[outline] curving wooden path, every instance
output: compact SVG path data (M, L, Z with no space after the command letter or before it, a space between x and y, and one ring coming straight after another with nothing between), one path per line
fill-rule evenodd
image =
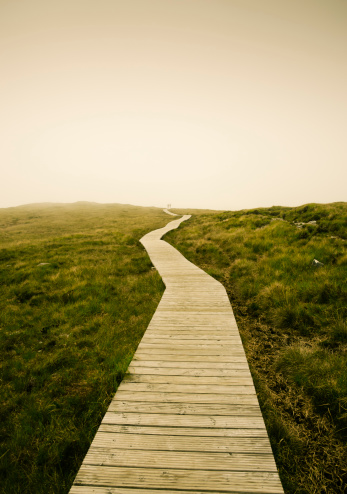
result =
M70 493L75 494L161 494L164 489L168 494L219 493L235 494L246 493L279 494L283 492L237 326L227 294L222 285L183 257L179 252L160 238L167 232L176 228L191 216L184 216L171 222L165 227L147 234L141 241L164 281L166 290L128 369L128 373L119 387L80 469Z
M176 214L165 208L166 209L163 209L164 212L170 215L174 216L178 216L180 215Z

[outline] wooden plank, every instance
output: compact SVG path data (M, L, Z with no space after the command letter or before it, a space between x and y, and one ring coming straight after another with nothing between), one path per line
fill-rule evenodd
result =
M184 415L176 414L144 413L138 413L124 412L120 413L107 411L103 419L103 423L119 425L134 425L167 426L184 427L211 428L211 435L213 435L212 428L240 428L245 429L249 428L254 429L260 429L265 428L264 422L262 417L248 416L229 416L182 414Z
M234 362L219 362L197 361L192 361L187 359L187 361L180 361L179 369L184 369L209 370L229 370L237 369L241 370L245 369L249 370L248 362L244 359L239 359ZM142 358L138 358L136 354L131 363L129 368L142 367L154 367L166 369L171 368L177 368L177 360L170 361L169 359L163 360L146 360Z
M205 356L244 356L244 349L240 346L229 346L221 344L215 345L206 345L202 344L194 346L192 345L172 345L148 344L144 343L139 345L137 352L140 354L149 354L153 353L164 354L172 354Z
M228 345L227 342L223 344L222 342L200 342L192 343L181 341L183 342L167 341L154 343L145 341L142 341L138 347L138 351L144 349L147 351L152 349L156 351L165 351L169 350L171 352L176 350L180 351L185 350L185 352L194 350L198 351L203 350L208 350L213 356L215 349L217 352L217 354L224 353L228 355L236 351L242 355L244 351L240 343L237 343L233 345Z
M189 307L191 312L197 312L196 306L209 307L218 307L232 312L232 308L228 299L226 291L215 290L215 287L207 286L205 287L204 291L196 291L196 282L190 283L189 288L185 289L184 285L180 282L176 283L172 276L169 285L175 283L175 287L167 289L164 293L159 303L158 308L167 307L171 309L178 304L184 307ZM205 285L205 280L203 278L198 282L202 285ZM167 269L164 265L163 269ZM178 287L180 287L180 291L179 293ZM179 295L175 295L178 291Z
M140 361L152 361L159 360L157 361L186 362L194 362L210 363L212 362L217 364L220 363L226 364L229 363L243 363L248 365L247 361L244 355L220 355L222 356L214 355L191 355L183 353L161 354L163 353L146 353L142 351L134 355L133 361L139 362Z
M203 312L202 314L199 310L189 309L188 314L186 309L183 314L178 310L171 309L165 310L165 295L164 295L158 307L158 309L152 317L152 321L159 322L163 319L169 319L171 317L176 315L178 320L182 323L189 325L189 320L186 318L192 319L196 319L198 325L204 326L207 323L211 323L214 325L235 326L235 318L231 306L230 306L225 310L218 312L220 315L216 315L216 311L212 311L211 314ZM182 297L189 298L189 292L192 288L191 286L186 292L183 285L177 285L177 289L182 291Z
M194 316L198 315L196 314L203 315L211 315L218 318L222 315L229 315L231 309L224 307L206 307L200 306L192 308L187 306L188 307L181 306L180 308L176 307L169 307L163 304L160 311L160 317L164 317L170 314L175 320L179 315Z
M185 327L188 325L207 326L211 328L215 325L224 327L226 329L236 327L230 323L230 315L226 314L222 319L221 314L217 317L216 313L206 314L201 314L197 313L193 315L194 314L185 313L179 314L176 310L175 313L162 313L160 317L154 315L152 321L162 326L166 324L170 325L174 325L179 328L180 327Z
M271 447L267 437L218 437L217 441L215 436L211 437L205 436L189 436L189 439L183 435L144 434L108 432L99 432L96 436L92 444L93 448L104 447L123 449L131 449L165 451L185 451L208 452L247 453L253 454L260 453L272 453Z
M253 385L253 381L250 375L244 377L238 376L233 377L217 376L208 377L200 376L188 376L184 375L180 376L174 375L156 375L158 374L151 375L145 374L127 373L123 379L123 383L147 383L151 384L158 383L175 384L196 385L194 384L203 385L236 385L251 386Z
M226 313L233 314L233 312L229 302L224 300L217 304L213 302L218 297L218 293L212 293L211 290L207 288L204 299L200 297L201 298L199 302L190 297L190 292L193 288L191 284L186 290L183 284L179 283L176 287L176 290L181 290L181 307L176 307L178 300L174 303L169 301L164 294L160 302L158 308L161 309L152 316L158 318L165 315L165 311L177 312L179 314L182 307L185 313L187 311L194 315L199 313L205 309L214 313L218 308L221 315ZM212 295L210 304L207 300L209 295ZM168 284L172 283L173 278L172 277ZM203 279L198 282L203 284L204 280ZM219 296L221 296L220 292Z
M119 387L116 394L116 398L125 401L144 401L168 403L204 403L227 404L259 404L255 394L232 394L234 395L226 394L183 392L178 393L176 392L167 392L159 391L155 392L150 390L145 391L125 390Z
M271 472L258 472L242 471L232 472L205 470L170 469L150 468L135 468L98 466L82 464L79 472L76 478L76 483L79 484L138 488L149 487L153 489L180 489L209 491L220 490L227 492L238 490L247 493L283 494L283 491L277 473Z
M157 344L166 345L170 344L177 345L186 345L184 344L192 345L196 344L198 337L199 344L203 344L207 345L214 344L225 344L230 345L241 344L241 340L239 336L226 336L226 332L222 335L202 335L198 333L188 334L183 334L175 335L170 332L166 334L157 333L153 334L151 332L147 332L142 339L142 342L148 344Z
M243 344L239 334L238 335L234 329L226 328L222 329L205 327L196 327L192 326L188 328L184 326L177 326L176 329L171 329L167 324L163 324L159 327L149 327L144 336L147 339L155 339L155 343L159 339L164 340L173 339L188 339L195 340L195 343L200 344L200 338L213 341L217 339L222 339L226 338L225 342L227 345L229 341L233 344ZM199 340L195 339L199 336ZM201 344L205 343L201 340Z
M168 322L165 324L157 323L152 319L148 327L148 331L157 330L161 330L177 332L188 332L194 330L204 333L209 332L207 333L213 334L219 331L228 332L238 334L238 329L236 323L227 325L223 324L219 324L215 321L210 324L206 324L202 325L197 323L192 325L187 323L179 326L171 324Z
M153 344L144 342L139 345L137 352L142 353L176 354L176 353L190 355L211 355L244 356L244 351L241 345L237 344L233 345L221 344L223 343L207 344L202 343L194 345L186 344L174 344L170 345L170 341L165 344Z
M181 296L175 297L168 295L163 297L160 302L159 307L160 309L164 307L168 309L175 309L186 308L193 312L195 312L203 308L216 308L230 311L230 305L228 300L222 299L218 293L210 296L207 292L204 298L201 294L198 296L193 296L189 295L185 297Z
M182 303L196 301L200 302L204 301L213 302L211 303L217 302L221 304L228 304L230 303L225 291L219 289L216 291L211 289L211 287L201 289L196 287L193 282L194 290L187 294L174 290L169 287L164 293L160 303L163 303L163 300L173 302L178 301L182 301Z
M162 435L185 436L189 436L189 442L191 436L200 437L212 437L216 438L225 437L247 437L251 438L255 437L260 438L267 437L267 433L265 428L233 428L224 429L214 428L211 431L211 428L187 427L146 426L132 425L125 425L109 424L102 422L99 428L99 432L116 433L122 433L148 435Z
M250 377L250 373L247 367L243 369L235 368L237 369L223 369L219 368L215 369L211 368L205 369L198 368L198 369L182 367L158 367L149 367L131 364L128 369L128 373L134 374L155 375L155 374L164 376L177 376L214 377Z
M199 320L196 314L217 318L221 321L222 315L230 317L229 310L225 309L217 308L197 308L194 313L189 309L182 308L178 309L170 309L163 307L160 313L160 317L156 318L155 321L166 320L169 316L171 321L183 321L178 317L181 316L186 317L188 321Z
M192 326L188 327L182 326L174 329L167 325L162 325L159 327L148 327L148 328L144 336L149 338L154 337L167 338L171 335L173 337L184 337L190 339L198 337L203 339L218 338L240 338L240 336L235 329L225 328L213 328L206 326L203 327L199 326Z
M186 393L205 394L209 394L213 388L213 394L234 395L255 395L254 385L237 385L231 386L223 385L214 385L212 388L208 385L200 385L196 384L192 385L177 384L139 383L131 383L122 381L118 389L124 391L129 391L133 392L140 391L163 392L170 393Z
M117 399L113 399L109 407L108 411L128 412L155 413L182 414L211 415L226 415L231 416L235 415L242 416L257 416L261 417L261 411L257 405L250 405L246 404L238 405L233 404L227 405L210 403L206 404L188 403L172 403L152 402L130 401L122 401Z
M207 292L205 297L192 297L188 294L183 292L183 294L187 296L185 298L182 296L173 300L168 297L163 297L158 307L161 309L174 311L178 308L178 311L184 310L188 310L190 312L195 313L202 310L206 310L212 312L218 309L222 312L231 312L231 307L227 300L223 300L216 294L209 299ZM160 316L160 311L158 315Z
M229 331L216 331L212 334L208 331L182 330L184 331L160 330L147 330L142 340L148 342L161 340L160 343L165 341L166 342L175 340L179 340L181 342L187 340L196 340L197 339L203 343L206 341L224 341L228 344L239 344L241 341L239 335L233 334Z
M70 491L71 494L139 494L139 490L126 487L116 488L118 487L109 487L85 485L73 485ZM187 491L179 489L171 490L165 489L165 494L192 494L192 491ZM141 488L141 494L163 494L163 490L149 489ZM224 494L224 491L203 491L194 490L194 494L206 494L206 492L209 492L209 494ZM228 492L228 494L244 494L239 490L237 491L233 490Z
M230 323L230 319L231 315L226 312L222 313L219 309L213 312L200 311L193 314L193 313L186 311L166 311L162 310L160 313L160 316L153 316L153 322L163 325L169 324L170 325L176 325L177 327L189 325L208 325L210 326L214 324L223 325L225 329L231 328L233 326L227 324Z
M188 465L189 470L199 470L204 469L208 470L231 471L250 471L277 472L272 453L258 453L254 454L234 453L216 452L212 453L206 452L166 451L141 450L133 449L130 450L106 447L91 448L85 458L84 464L93 465L104 465L122 467L173 469L185 469Z
M202 355L243 355L244 351L240 343L229 344L215 341L203 342L194 344L181 342L182 343L177 343L169 341L154 343L145 341L140 343L137 351L140 352L144 351L148 353L153 350L159 353L165 353L169 350L169 353L182 352L183 349L185 354L199 355L200 351ZM211 353L206 353L206 350Z

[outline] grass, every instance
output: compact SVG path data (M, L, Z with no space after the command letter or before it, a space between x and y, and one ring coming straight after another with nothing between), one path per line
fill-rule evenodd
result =
M0 302L0 370L1 374L0 421L1 440L0 459L1 491L8 493L67 493L108 405L157 306L164 287L138 240L147 232L165 225L171 219L157 208L77 203L73 205L40 204L0 210L1 239L0 262L1 297ZM182 212L195 215L166 237L189 259L223 283L227 290L234 309L286 494L342 493L346 491L347 385L346 277L347 271L346 243L347 209L346 202L326 205L309 204L298 208L275 207L231 212L193 210ZM312 265L313 258L324 264L319 267Z
M67 493L91 441L159 301L165 287L138 240L147 232L167 224L169 217L159 209L129 206L77 203L70 205L33 205L0 210L1 239L0 262L1 297L0 302L0 370L1 386L0 409L0 473L1 491L8 493Z
M347 453L347 329L346 325L347 307L347 260L346 249L347 227L347 203L335 203L326 205L310 204L295 208L272 207L232 212L218 212L196 215L187 223L183 223L179 229L169 233L166 238L191 261L223 283L227 290L235 312L282 480L286 493L341 493L346 491L347 479L346 461ZM318 267L312 264L314 258L324 265Z

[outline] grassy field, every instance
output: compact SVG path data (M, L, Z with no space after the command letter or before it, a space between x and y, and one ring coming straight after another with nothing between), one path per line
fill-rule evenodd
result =
M236 316L285 490L287 494L347 493L347 330L346 322L347 308L347 255L346 250L347 228L347 203L334 203L326 205L311 204L296 208L274 207L270 208L197 215L164 237L190 260L220 281L226 288ZM323 265L312 264L315 258Z
M67 493L103 415L159 302L164 285L138 240L147 232L165 225L171 218L159 209L129 206L78 203L71 205L33 205L0 210L1 239L0 262L1 297L0 318L0 369L1 493ZM227 290L238 322L286 494L346 493L347 384L346 273L347 203L308 205L297 208L271 208L233 212L173 210L195 216L165 237L187 257L223 283ZM313 258L324 265L312 265Z
M0 431L1 435L0 466L0 491L6 493L67 493L109 403L156 308L164 289L163 284L139 241L144 234L167 224L170 219L161 209L129 206L78 203L70 205L33 205L0 210L1 237L0 266L1 295L0 302L0 394Z

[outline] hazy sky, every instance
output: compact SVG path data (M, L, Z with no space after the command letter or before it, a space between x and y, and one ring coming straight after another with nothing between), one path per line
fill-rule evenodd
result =
M144 205L222 209L236 209L276 205L294 206L310 202L346 201L347 166L346 137L347 95L347 0L0 0L0 161L1 165L0 208L35 202L72 202L80 200Z

